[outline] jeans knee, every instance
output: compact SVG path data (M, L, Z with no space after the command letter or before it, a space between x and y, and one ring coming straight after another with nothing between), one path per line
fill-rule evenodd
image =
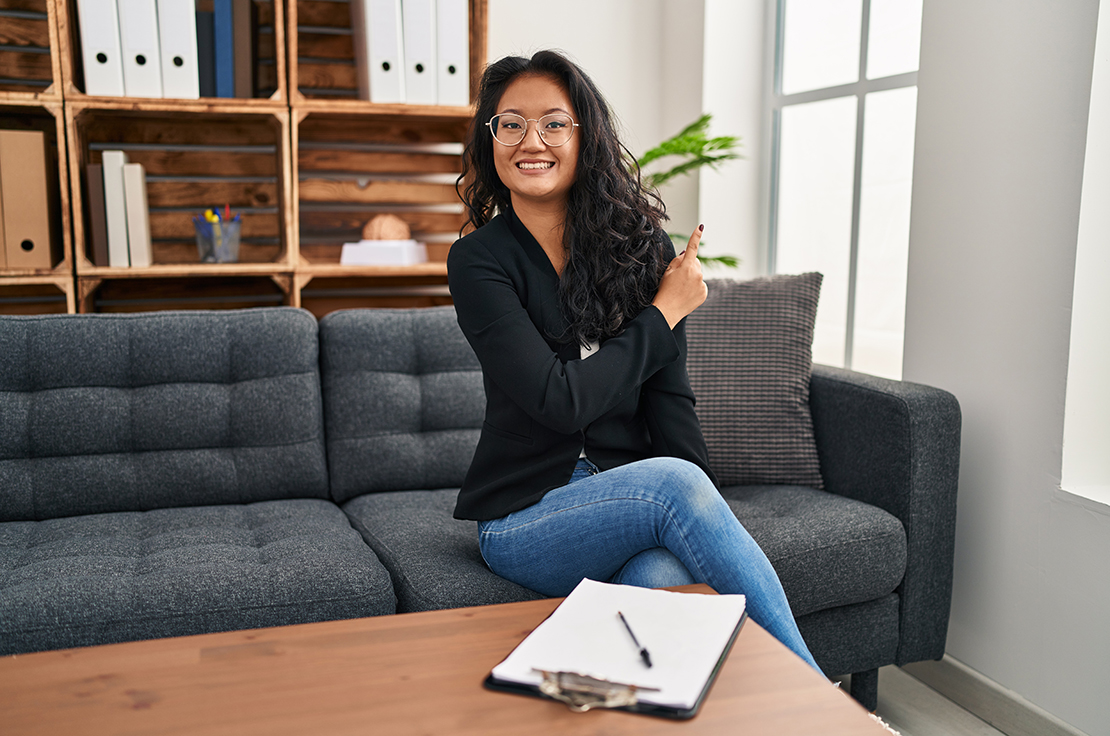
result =
M711 506L720 502L721 496L708 476L698 465L683 459L669 458L656 458L651 461L658 463L658 471L668 487L681 492L681 497L689 500L696 506Z
M670 551L664 548L652 548L639 553L630 559L610 580L615 583L652 588L692 584L698 582L678 558Z

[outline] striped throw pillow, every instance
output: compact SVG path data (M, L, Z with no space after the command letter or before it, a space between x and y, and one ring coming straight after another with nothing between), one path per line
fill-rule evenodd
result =
M823 489L809 403L813 332L822 276L819 272L796 275L780 275L746 281L707 280L709 292L706 302L687 318L688 372L697 400L696 409L708 447L709 462L722 485L787 484Z

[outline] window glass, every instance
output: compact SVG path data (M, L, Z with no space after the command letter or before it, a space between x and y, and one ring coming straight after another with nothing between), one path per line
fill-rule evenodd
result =
M918 70L919 62L922 0L871 0L870 5L867 66L866 73L869 80Z
M785 0L785 13L783 31L782 94L789 94L855 82L859 75L860 36L862 13L862 0Z
M789 106L781 111L776 263L777 273L796 273L816 270L824 274L814 339L814 361L843 366L846 334L849 259L850 255L857 99L850 97Z
M868 94L865 99L863 153L857 263L856 295L852 358L853 369L900 380L902 372L903 340L916 106L916 86Z

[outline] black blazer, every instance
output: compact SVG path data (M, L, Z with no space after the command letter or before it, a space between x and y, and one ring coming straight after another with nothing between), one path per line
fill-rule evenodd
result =
M701 466L716 481L708 466L706 447L694 409L694 397L687 374L684 321L671 330L661 312L652 305L628 323L620 335L604 341L599 350L584 361L575 342L557 342L549 336L562 334L567 324L557 301L558 276L542 247L510 211L455 242L448 255L449 284L460 325L482 366L487 406L479 443L456 502L455 518L481 520L496 519L537 502L546 492L568 483L583 447L591 461L603 470L656 455L683 458Z

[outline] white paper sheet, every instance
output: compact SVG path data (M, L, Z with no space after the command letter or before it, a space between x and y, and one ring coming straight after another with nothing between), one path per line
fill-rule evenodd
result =
M580 673L612 682L659 689L639 694L641 702L684 709L693 707L721 657L745 610L745 596L688 594L583 580L547 620L535 629L492 673L496 680L539 686L543 676L534 670ZM617 613L622 611L641 646L649 651L653 667L647 667Z

